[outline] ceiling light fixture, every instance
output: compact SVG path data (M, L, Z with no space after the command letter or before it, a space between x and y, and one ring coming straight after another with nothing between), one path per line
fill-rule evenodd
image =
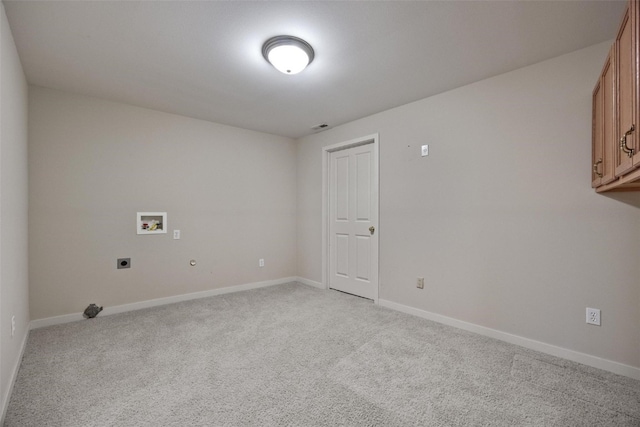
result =
M297 74L306 68L306 66L312 62L314 58L314 51L310 44L303 40L294 36L283 35L270 38L264 44L262 48L262 53L265 59L281 72L285 74Z

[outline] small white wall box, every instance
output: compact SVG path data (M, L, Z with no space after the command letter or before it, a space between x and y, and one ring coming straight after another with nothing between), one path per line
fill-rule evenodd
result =
M168 229L167 224L167 212L137 212L137 234L166 234Z

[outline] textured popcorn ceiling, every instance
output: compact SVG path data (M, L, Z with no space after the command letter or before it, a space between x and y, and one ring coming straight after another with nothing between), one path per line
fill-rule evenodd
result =
M617 1L516 1L316 2L298 2L84 1L3 1L29 83L236 126L296 138L313 132L310 127L324 122L334 126L614 38L625 3ZM296 76L285 76L274 69L261 57L262 42L278 34L290 34L306 39L314 48L317 56L308 69Z

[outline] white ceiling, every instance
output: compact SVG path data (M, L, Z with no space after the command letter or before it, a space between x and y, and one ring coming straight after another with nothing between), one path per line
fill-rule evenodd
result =
M324 122L334 126L614 38L624 7L625 1L311 1L284 2L262 1L3 1L18 50L29 83L107 99L259 131L296 138L312 133L311 127ZM261 46L269 37L285 33L306 39L314 48L317 57L307 69L294 77L282 74L269 65L261 55Z

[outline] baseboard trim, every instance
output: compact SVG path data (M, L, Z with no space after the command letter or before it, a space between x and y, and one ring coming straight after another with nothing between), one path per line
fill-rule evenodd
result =
M105 307L100 316L110 315L164 305L203 298L231 293L261 288L299 281L301 280L296 277L288 277L278 279L238 285L198 292L167 297L149 300L109 307ZM30 322L30 330L50 326L84 320L83 313L73 313L71 314L63 315L34 320Z
M297 282L301 283L305 285L321 289L326 289L324 285L322 283L301 277L296 277Z
M27 330L23 338L19 354L11 371L10 378L6 392L2 397L3 399L1 408L2 408L0 419L0 426L3 426L4 424L7 411L10 401L19 370L24 354L29 334L29 330Z
M589 366L608 371L617 374L640 380L640 368L638 368L595 356L560 347L542 342L463 321L390 301L389 300L379 299L378 303L381 306L412 315L486 336L554 356L559 357Z
M640 368L635 367L527 338L493 329L397 303L389 300L379 299L378 304L384 307L458 328L548 354L635 379L640 380ZM266 287L294 282L321 289L325 289L322 283L301 277L288 277L272 280L245 284L174 296L149 300L106 308L101 312L101 316L121 313L174 303ZM82 312L34 320L29 323L29 330L66 323L83 320ZM28 332L23 339L20 357L13 369L9 392L12 390L27 342ZM2 402L2 416L3 420L8 403L9 397L5 397L5 402Z

